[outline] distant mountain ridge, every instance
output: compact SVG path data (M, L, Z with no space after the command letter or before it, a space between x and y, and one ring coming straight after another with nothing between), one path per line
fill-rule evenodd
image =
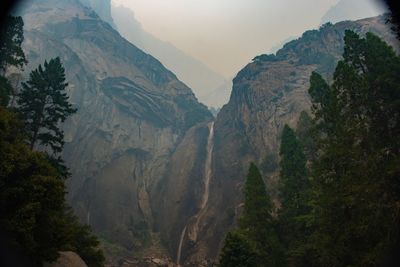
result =
M387 12L387 8L383 5L381 1L377 0L340 0L336 5L332 6L322 18L320 23L323 24L328 22L335 23L347 20L355 20L360 19L377 16Z
M276 197L280 134L285 123L295 127L300 112L310 108L308 91L310 73L316 70L329 80L343 51L343 38L345 29L352 29L361 34L371 31L381 36L392 45L398 44L383 16L353 22L349 21L325 25L319 29L307 31L298 39L288 42L274 55L259 55L238 73L233 82L233 89L228 103L223 107L215 120L205 106L198 102L193 92L159 61L126 40L91 8L77 0L31 0L21 12L26 25L24 49L29 62L23 75L27 76L30 70L51 57L60 56L66 70L70 100L79 111L64 125L66 146L63 156L73 175L68 181L68 199L81 220L91 225L102 241L110 264L122 266L121 260L134 256L150 258L155 255L177 259L179 253L182 266L209 266L217 259L222 239L235 222L241 211L243 186L249 162L254 162L259 166L271 194ZM203 204L205 193L209 204ZM208 184L203 178L210 177Z
M114 28L116 27L114 23L113 19L111 15L111 0L79 0L81 3L88 7L89 7L95 11L99 16L102 20L108 23Z
M145 31L135 17L134 13L126 7L111 5L112 16L118 30L125 38L143 50L159 59L165 66L173 71L179 79L186 83L190 87L201 102L211 107L220 107L228 101L231 87L225 88L230 85L223 76L211 70L201 62L191 57L169 43L160 40Z

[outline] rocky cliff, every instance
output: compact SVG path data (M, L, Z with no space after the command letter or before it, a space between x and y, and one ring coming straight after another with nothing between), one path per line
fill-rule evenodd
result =
M186 54L171 44L158 39L144 30L142 26L135 18L135 14L126 7L112 5L112 15L119 32L128 40L140 48L157 58L171 70L184 82L192 89L201 102L211 107L219 108L227 102L231 87L221 75L211 70L201 62L194 58Z
M36 0L27 2L20 12L26 24L24 48L29 61L23 76L46 59L60 56L66 70L70 99L78 111L64 126L66 143L63 156L73 175L68 182L68 198L81 220L90 224L102 240L110 261L118 262L119 258L125 258L124 264L135 266L137 258L143 257L154 263L154 259L170 263L166 256L185 266L206 266L216 259L222 240L241 210L242 188L249 162L257 163L266 179L270 193L275 194L280 133L285 123L295 127L300 112L309 109L310 101L307 93L311 71L316 70L330 80L337 61L342 57L344 29L352 29L361 33L372 31L383 37L391 44L398 44L388 29L384 16L353 22L343 22L307 32L300 38L288 43L274 55L258 55L233 79L233 89L229 103L222 108L215 122L205 106L199 103L190 89L158 61L124 39L92 9L77 0Z
M213 119L206 107L198 102L191 90L157 60L139 49L124 39L107 23L101 20L95 11L76 0L36 0L28 2L19 10L25 22L25 36L24 49L29 62L23 75L26 77L30 70L52 57L60 56L66 70L70 100L79 111L64 125L66 142L63 157L71 170L72 176L68 181L68 199L81 220L91 225L95 232L100 236L108 251L114 255L141 251L157 241L155 234L158 223L154 221L155 213L153 200L159 200L160 188L169 159L186 133L193 126Z
M92 9L98 14L100 18L114 28L116 28L111 12L111 0L79 0L81 3L88 7Z
M206 220L199 227L196 240L192 240L186 232L182 248L181 262L188 266L200 266L201 262L211 261L217 257L221 242L228 229L233 226L241 207L242 189L249 163L253 161L259 166L266 180L269 192L276 198L277 173L279 160L278 155L281 130L285 124L295 127L301 111L310 109L310 100L308 95L309 79L312 71L317 71L330 81L337 62L342 56L344 44L343 38L345 29L351 29L362 34L369 31L376 33L390 43L398 48L398 44L389 29L385 17L377 17L354 22L350 21L324 25L318 30L307 31L298 39L288 43L274 55L262 55L255 57L253 61L240 71L233 81L233 90L228 104L224 106L218 115L215 124L214 149L212 157L212 175L209 191L209 201L212 205L207 206L205 213ZM174 219L176 225L169 227L169 239L174 245L170 247L177 251L182 238L174 227L182 229L191 225L188 213L192 216L197 212L186 209L183 213L183 205L180 212L175 209L170 214Z

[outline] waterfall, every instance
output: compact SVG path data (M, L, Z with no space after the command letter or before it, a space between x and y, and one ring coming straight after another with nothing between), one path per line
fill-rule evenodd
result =
M202 199L201 206L201 212L205 208L208 202L209 196L209 186L211 178L212 172L211 168L212 160L212 156L214 141L213 143L214 129L214 122L211 122L209 133L209 135L207 145L207 154L204 173L205 173L204 192Z
M197 238L199 228L199 224L205 213L208 202L209 196L209 189L210 182L212 175L212 157L214 142L214 122L211 122L208 127L209 127L209 134L207 142L207 152L205 164L204 175L204 189L203 194L201 200L199 212L192 217L189 221L194 221L193 225L189 225L188 235L190 239L195 242ZM186 225L183 230L181 234L180 241L178 248L177 257L177 263L180 267L180 263L182 248L188 225Z
M185 226L181 234L180 241L178 248L177 257L177 262L178 266L180 266L180 262L182 247L184 239L186 232L187 227Z

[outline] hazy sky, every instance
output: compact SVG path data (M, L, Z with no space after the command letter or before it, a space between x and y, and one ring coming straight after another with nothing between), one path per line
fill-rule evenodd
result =
M193 57L198 59L217 72L228 78L232 77L256 55L265 53L285 39L292 36L299 36L306 30L318 27L322 17L338 0L112 0L114 4L121 5L128 7L135 13L136 18L142 25L145 30L162 40L169 42Z

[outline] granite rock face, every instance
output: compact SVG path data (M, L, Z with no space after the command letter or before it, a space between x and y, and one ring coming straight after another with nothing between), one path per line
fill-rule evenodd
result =
M164 259L171 265L171 258L185 266L209 266L217 257L225 234L233 226L242 206L242 189L249 163L253 161L258 165L274 198L276 191L280 134L284 124L295 126L300 112L310 108L310 100L307 93L311 71L317 71L330 81L336 64L342 55L344 31L349 28L361 33L371 31L381 36L392 45L397 44L395 37L391 35L384 16L352 22L348 21L306 32L301 38L288 43L274 55L260 55L239 72L233 81L233 88L229 103L222 108L214 123L212 116L205 106L199 103L190 89L153 57L145 53L124 39L94 11L77 0L36 0L27 2L21 13L25 22L25 38L24 47L29 63L20 79L25 79L30 70L52 57L60 56L66 70L70 100L79 111L64 124L66 145L62 155L73 174L68 183L68 200L82 221L90 224L100 237L109 257L114 263L135 252L150 259ZM158 260L151 260L151 264L159 264Z
M208 220L199 230L198 240L194 243L189 240L183 246L183 262L189 263L204 260L215 260L226 232L232 227L241 209L242 195L243 186L250 162L255 162L264 176L270 193L276 199L279 158L279 146L281 132L285 124L295 128L301 111L310 111L310 100L308 94L309 78L313 70L322 74L327 80L331 82L334 69L343 52L344 44L343 38L345 29L351 29L362 34L371 31L382 37L399 51L396 39L391 33L385 17L375 17L354 22L350 21L324 25L318 30L307 31L298 39L288 43L274 55L262 55L257 57L243 69L237 75L233 81L233 88L229 103L223 107L216 119L215 126L215 138L209 200L212 204L207 207L206 216ZM181 214L176 221L181 222L185 217ZM179 244L179 235L175 235L175 244Z
M144 30L140 22L135 19L135 15L132 11L125 7L112 5L112 15L119 32L128 40L137 46L158 59L177 75L181 80L191 88L200 101L210 107L218 108L227 102L231 87L227 86L224 78L219 74L211 70L201 62L191 57L169 43L160 40Z
M108 23L114 28L116 28L111 13L111 0L80 0L81 3L94 10L99 16L102 20Z
M154 218L155 207L153 200L159 198L159 184L163 182L168 161L183 137L192 126L212 120L212 116L205 106L199 103L190 89L180 81L156 59L145 53L124 39L107 23L101 20L93 10L76 0L36 0L27 2L20 10L25 23L25 41L23 45L29 62L25 69L22 79L26 78L29 71L53 57L59 56L66 70L70 100L78 110L77 114L70 118L64 126L66 144L62 155L71 170L72 176L68 181L68 200L82 221L91 225L95 232L107 243L115 244L123 250L130 251L138 251L152 245L153 231L159 223Z

